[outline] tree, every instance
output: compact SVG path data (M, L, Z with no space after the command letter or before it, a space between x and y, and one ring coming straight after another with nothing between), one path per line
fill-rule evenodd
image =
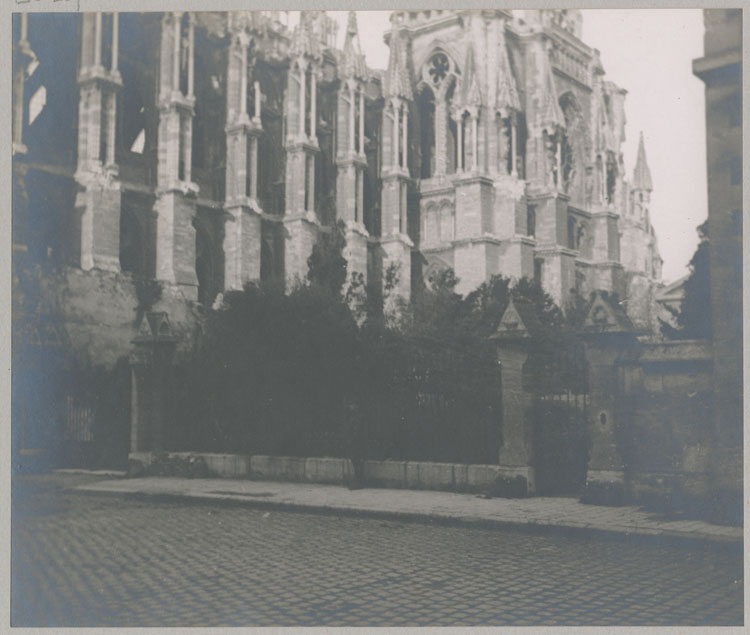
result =
M312 252L308 260L308 273L307 277L310 284L327 292L336 298L341 298L342 288L347 279L347 262L343 254L346 245L345 226L343 221L339 220L329 231L321 233L313 248Z
M662 334L669 339L697 339L710 338L712 334L712 322L710 306L710 272L708 222L706 221L697 228L700 242L689 264L690 273L684 285L685 292L680 309L675 310L667 306L668 311L674 315L676 322L676 327L660 319Z

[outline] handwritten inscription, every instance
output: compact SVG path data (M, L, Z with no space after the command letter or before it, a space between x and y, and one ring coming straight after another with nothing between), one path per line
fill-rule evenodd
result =
M41 3L49 4L51 3L53 4L63 2L72 2L78 0L15 0L15 5L28 5L33 4L37 5Z

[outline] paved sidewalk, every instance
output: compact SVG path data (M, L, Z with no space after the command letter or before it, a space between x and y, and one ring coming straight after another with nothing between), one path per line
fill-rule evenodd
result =
M486 524L568 528L628 535L643 535L742 544L743 528L717 525L698 520L669 519L660 514L643 511L634 506L612 507L585 505L572 498L542 497L522 499L483 498L475 495L445 492L369 488L354 490L334 485L222 479L148 478L107 480L78 486L79 491L116 494L176 497L216 501L233 501L257 507L295 508L300 510L366 514L392 518L444 520Z

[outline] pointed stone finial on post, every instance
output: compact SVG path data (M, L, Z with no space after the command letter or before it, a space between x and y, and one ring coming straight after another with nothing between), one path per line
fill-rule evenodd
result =
M595 291L592 295L591 305L580 334L584 341L587 361L589 367L590 427L591 449L583 501L601 504L621 504L626 501L629 487L626 462L623 457L622 438L630 424L626 397L619 373L618 361L631 356L638 349L637 332L615 295L611 295L604 291Z
M134 348L129 359L132 371L131 376L131 455L144 452L160 451L165 449L166 432L171 422L171 400L169 390L172 383L172 360L179 338L173 334L167 313L150 311L144 315L138 329L138 334L133 340Z
M535 477L533 461L533 439L532 394L524 385L523 376L524 366L528 358L531 335L512 296L495 332L490 338L495 342L501 374L502 420L502 443L498 459L499 469L498 492L513 496L529 496L535 494Z

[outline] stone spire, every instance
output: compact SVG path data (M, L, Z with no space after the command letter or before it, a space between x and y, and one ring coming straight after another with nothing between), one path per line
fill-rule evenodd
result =
M637 190L653 191L650 171L647 163L643 133L641 130L636 164L634 169L632 187Z
M306 56L312 58L318 59L322 56L321 44L315 32L314 25L314 18L311 11L301 11L299 23L292 34L291 53L294 57L301 57Z
M407 65L406 45L402 38L398 35L397 29L393 28L390 37L390 52L389 63L385 79L385 90L384 92L386 97L400 97L408 100L412 100L413 96Z
M359 38L356 15L356 11L349 11L347 28L342 57L342 75L346 77L355 77L361 79L367 78L367 69Z
M477 77L477 72L473 47L470 43L468 47L460 95L460 103L462 108L475 107L482 105L482 96Z
M495 108L503 116L508 116L511 111L519 112L521 108L519 96L514 75L513 74L504 40L504 37L500 47L497 74L497 89L495 101Z
M541 88L542 92L540 115L539 121L542 128L547 128L551 130L564 127L564 118L558 102L551 65L549 58L546 54L543 61L545 77Z

